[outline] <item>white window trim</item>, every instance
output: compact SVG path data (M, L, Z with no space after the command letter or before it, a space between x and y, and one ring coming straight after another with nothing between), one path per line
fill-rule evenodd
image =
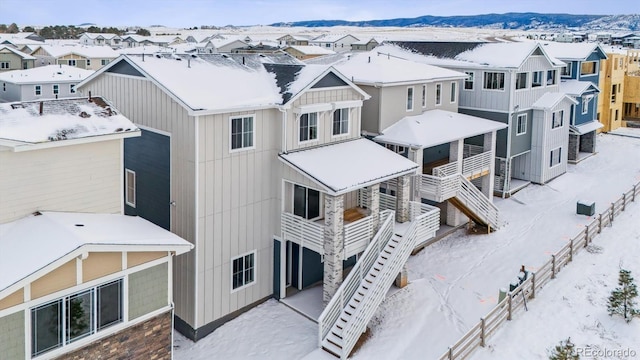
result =
M294 205L295 201L295 186L303 187L307 189L307 195L309 190L313 190L318 192L320 196L319 201L320 206L319 211L319 217L313 218L304 220L311 221L316 221L324 218L324 192L321 190L316 188L310 187L304 184L284 180L285 182L291 184L291 199L290 204L291 213L293 214ZM307 197L308 200L308 194Z
M581 63L580 62L580 66L578 70L579 71L579 75L580 77L587 76L595 76L599 74L599 61L586 61ZM595 70L593 73L583 74L582 73L582 64L584 64L585 63L595 63Z
M231 294L247 288L256 284L257 282L257 251L255 248L254 250L241 254L231 258L230 265L231 269L230 270L230 282ZM253 277L253 281L247 284L245 284L237 288L233 289L233 264L236 259L244 258L244 256L253 254L253 271L254 269Z
M529 77L528 72L518 72L516 73L515 74L515 81L514 88L516 92L524 91L530 89L529 85L530 80ZM525 77L526 77L524 87L520 88L517 87L518 83L518 75L521 74L526 74Z
M564 112L563 110L560 110L552 112L551 119L551 128L552 132L554 130L563 128L565 124L564 121ZM561 121L559 126L555 127L553 125L553 118L554 114L561 114L562 112L562 116L560 119Z
M228 125L229 126L228 133L228 137L229 143L228 145L229 153L234 153L244 151L251 150L256 148L256 127L255 114L248 114L244 115L239 115L229 116ZM251 117L253 122L252 133L252 146L248 147L242 147L235 149L232 148L232 123L233 119L244 118L246 117Z
M573 67L573 62L567 62L567 65L563 67L564 70L564 68L568 69L568 74L563 74L564 71L561 71L561 78L571 78L573 74L572 75L573 71L572 69Z
M34 85L34 95L37 96L42 96L42 85ZM38 87L40 92L38 95Z
M59 84L53 84L52 87L52 94L55 95L59 95L60 91L60 87Z
M76 84L70 84L69 87L69 93L71 94L75 94L76 92L75 88Z
M466 71L465 74L469 75L470 73L472 77L470 83L471 83L471 87L472 88L468 89L466 87L467 82L469 82L469 78L463 80L462 89L464 91L474 91L475 89L475 80L476 76L475 71ZM489 89L484 89L487 90Z
M298 144L307 144L317 142L319 141L319 128L320 118L322 113L320 112L307 112L309 113L304 113L300 114L297 118L298 122L297 129L298 129L297 136ZM312 114L315 113L316 115L316 138L314 139L310 139L301 141L300 139L301 131L301 117L306 114L308 115Z
M584 115L588 114L589 103L590 103L591 98L587 97L588 96L584 96L582 97L581 106L581 114Z
M422 92L421 96L422 96L421 100L422 104L422 108L426 108L427 104L427 87L425 83L423 86L422 84Z
M526 112L523 114L518 114L516 117L516 136L525 135L527 132L527 128L528 124L527 121L528 121ZM519 132L519 128L518 123L519 125L519 120L521 117L525 120L523 120L524 126L524 130L523 132Z
M457 102L458 95L457 86L457 82L453 81L452 83L451 81L450 95L450 104L453 104ZM452 94L453 96L452 98L451 96Z
M505 92L507 87L506 78L506 72L500 71L483 71L482 78L482 90L486 91L499 92ZM485 88L486 78L487 73L490 73L503 74L503 87L494 89L489 88Z
M546 72L543 70L539 70L541 71L532 71L531 74L531 88L540 88L545 87L546 83L545 78ZM539 79L540 81L539 85L534 86L535 73L536 74L541 74Z
M125 204L131 207L136 208L137 196L137 179L136 172L132 170L128 169L125 169ZM128 195L129 195L129 174L133 174L133 181L134 179L133 189L134 193L133 198L134 196L133 202L129 200L131 200Z
M442 104L442 99L443 93L442 89L443 89L442 83L436 83L435 85L434 98L435 102L435 106L441 106ZM438 96L438 89L439 91L439 99Z
M409 112L413 111L415 107L415 87L413 86L408 86L406 90L406 111ZM409 104L409 92L411 89L411 101Z
M550 158L550 163L552 159L552 153L557 150L560 150L560 158L558 163L549 167L549 169L555 168L556 167L562 164L562 150L561 152L562 147L561 146L550 150L549 152Z
M347 107L343 107L341 108L337 108L333 111L331 113L331 124L330 128L331 134L331 139L346 137L350 135L351 125L351 112L352 108ZM342 109L347 109L348 113L347 126L347 131L344 133L337 134L333 134L333 124L334 118L333 118L335 111L340 110Z

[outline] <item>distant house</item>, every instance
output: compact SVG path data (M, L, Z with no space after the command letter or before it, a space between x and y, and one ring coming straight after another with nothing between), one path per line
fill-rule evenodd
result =
M379 45L379 43L375 38L371 38L367 40L357 41L352 43L351 46L351 50L354 51L369 51L373 49Z
M359 39L351 35L347 34L325 34L315 38L308 43L311 45L313 45L337 52L350 51L352 43L359 41Z
M312 58L329 55L335 54L337 52L322 47L309 45L307 46L288 46L283 50L296 58L300 60L312 59Z
M0 72L3 72L13 70L29 69L35 67L35 62L36 58L30 55L17 50L10 46L4 45L0 45Z
M234 49L231 51L232 53L257 54L267 54L282 53L282 49L278 47L264 44L260 42L259 44L253 45L250 44L244 47Z
M61 98L78 97L75 88L76 85L93 73L93 71L65 65L50 65L24 70L16 70L9 72L0 73L0 102L14 102Z
M42 45L31 53L36 59L36 66L42 66L55 64L73 66L89 70L97 70L119 56L119 53L107 46L64 46Z
M84 32L79 38L79 42L83 45L110 46L114 48L117 48L121 46L122 39L119 35L110 33L92 33Z
M125 178L122 167L124 139L139 136L140 130L103 98L95 97L91 99L66 99L0 104L0 164L11 176L0 176L0 275L0 351L3 359L106 358L117 352L133 359L171 359L172 319L173 310L172 277L173 257L188 252L193 245L142 218L122 215L121 198L133 199L136 193L124 188Z
M231 38L226 39L211 39L210 41L211 43L219 53L230 53L237 49L244 48L248 46L248 42L239 39Z
M277 40L280 47L293 46L305 46L309 45L309 38L305 36L299 35L292 35L288 34L275 39Z
M123 48L131 48L143 46L154 45L150 37L133 34L129 34L131 35L126 35L122 37L122 40Z

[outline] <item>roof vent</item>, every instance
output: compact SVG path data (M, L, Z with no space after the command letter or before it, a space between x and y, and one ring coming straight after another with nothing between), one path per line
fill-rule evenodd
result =
M159 54L155 54L155 57L160 59L162 56Z

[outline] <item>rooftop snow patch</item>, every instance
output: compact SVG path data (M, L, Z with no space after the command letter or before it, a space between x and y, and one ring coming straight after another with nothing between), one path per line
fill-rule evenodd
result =
M63 140L67 140L122 133L136 132L140 130L128 119L119 113L108 103L100 97L94 97L90 100L84 98L48 100L29 102L0 104L0 139L32 144Z
M135 246L137 251L176 251L177 255L189 251L193 245L174 234L142 218L116 214L98 214L55 212L43 212L8 223L0 225L0 275L0 292L59 259L73 252L92 245L101 246L104 251L126 251Z
M324 186L336 195L351 191L413 172L418 168L417 164L367 139L358 139L279 155L280 159L299 172L316 182Z
M560 92L570 95L579 96L588 91L595 90L596 92L600 92L599 88L595 86L592 82L588 81L568 80L564 80L560 82Z
M312 45L294 45L287 47L298 51L298 52L309 55L326 55L335 54L335 51L330 50L323 47Z
M374 138L375 141L385 143L414 147L426 148L447 143L474 136L493 132L507 127L506 124L473 116L442 110L430 110L418 115L405 117L393 125L383 130L381 135Z
M455 59L474 63L490 67L507 68L519 68L530 55L538 48L538 44L534 42L509 42L507 43L491 43L483 44L470 50L461 53L455 57ZM549 57L553 64L560 65L565 64L560 61Z
M46 83L53 82L66 82L81 81L94 73L94 71L66 65L49 65L45 66L22 70L16 70L0 73L0 81L10 82L16 84Z
M600 49L598 44L582 42L583 43L568 43L546 42L541 44L544 49L549 55L559 59L576 60L586 60L595 50L596 52L599 48L604 55L604 50Z
M546 93L540 97L537 101L532 104L532 108L537 109L541 109L545 110L547 109L551 109L556 106L556 104L563 100L565 97L575 104L577 104L577 101L569 97L565 93L559 92L554 93Z

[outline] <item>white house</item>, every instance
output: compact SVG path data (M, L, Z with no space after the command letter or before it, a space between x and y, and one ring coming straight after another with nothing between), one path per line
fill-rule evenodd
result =
M75 86L94 72L92 71L66 65L49 65L25 70L16 70L4 73L0 73L0 102L29 101L33 100L61 98L78 97Z

